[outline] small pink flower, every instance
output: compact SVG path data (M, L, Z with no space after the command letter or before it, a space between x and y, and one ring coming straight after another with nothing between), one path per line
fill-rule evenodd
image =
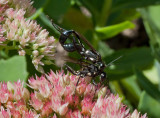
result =
M31 93L31 97L30 104L33 106L35 110L39 110L42 109L43 105L43 103L40 99L36 98L36 97L35 93Z
M66 115L66 118L83 118L83 117L79 110L75 110L75 111L70 110Z
M96 90L96 86L95 86L92 84L88 84L84 93L84 95L88 95L92 97L94 97Z
M54 114L53 118L57 118L56 114Z
M2 106L0 112L0 117L3 118L11 118L11 113L9 109L7 109L7 112Z
M93 102L93 100L91 96L85 96L81 103L82 111L81 112L82 114L90 116L92 114L90 114L92 110L92 109L94 106L95 102Z
M49 101L47 101L43 106L42 110L41 111L41 115L43 116L47 116L48 118L49 114L51 114L53 112L51 106L52 103ZM55 114L54 117L56 116Z
M59 112L59 108L62 106L62 98L56 94L59 94L57 93L53 93L51 97L52 107L53 110L58 113Z
M0 102L2 103L6 103L11 95L7 87L7 84L5 83L0 82Z
M21 50L18 52L20 56L25 56L26 52L23 50Z
M5 4L9 1L6 0L0 0L0 4Z
M36 76L36 80L32 77L28 80L30 85L29 86L34 89L37 90L39 90L40 94L45 98L47 98L51 93L50 94L50 89L52 89L52 87L50 83L48 82L50 81L45 80L47 79L43 77L43 76L39 78L40 77Z
M20 100L25 94L25 90L23 86L23 82L22 84L20 80L18 80L18 81L14 83L13 88L13 96L15 100Z
M66 114L68 110L68 107L69 103L64 103L66 104L61 105L58 110L59 114L62 116Z
M17 101L14 103L14 107L12 108L15 108L11 110L18 110L21 114L25 111L29 111L27 109L26 102L25 104L26 100L25 102L22 98L21 100Z
M2 25L0 25L0 44L1 44L6 40L4 36L3 37L3 33L6 31L2 28ZM1 18L0 16L0 23L2 19Z
M80 95L83 94L85 92L87 85L83 83L79 84L76 88L76 89L79 95L80 93Z
M5 12L6 17L7 16L9 20L14 20L15 19L19 21L24 19L24 17L25 11L21 9L20 10L16 10L16 11L12 8L7 9ZM15 23L16 23L16 22L15 21ZM15 24L15 26L16 26L16 25Z
M70 103L73 102L73 96L72 95L68 95L66 96L65 97L65 101Z
M29 110L31 111L24 111L23 115L21 116L24 118L39 118L39 116L36 112Z
M135 111L131 114L130 118L147 118L147 114L142 115L144 116L141 115L140 117L140 112L137 111L137 110L133 110Z
M6 108L10 109L11 111L15 109L14 103L12 101L8 101L6 105Z
M21 115L19 111L15 110L12 110L14 111L11 111L11 113L13 117L14 118L21 118Z
M126 110L126 108L121 102L120 98L117 96L119 95L115 96L112 94L111 95L105 98L102 98L102 96L99 98L98 99L95 105L92 110L91 117L95 118L98 117L102 116L105 117L112 117L117 118L121 117L124 118L129 116L129 110Z

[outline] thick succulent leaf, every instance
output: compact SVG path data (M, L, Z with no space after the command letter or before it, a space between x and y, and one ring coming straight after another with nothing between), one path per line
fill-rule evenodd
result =
M112 11L117 11L122 9L135 8L145 7L151 5L160 4L160 0L113 0L113 5L112 3L113 7Z
M98 0L79 0L83 6L85 6L92 14L95 19L99 17L101 11L103 6L103 4L105 0L101 0L101 2Z
M114 53L114 50L110 48L107 44L102 41L99 41L98 44L98 52L101 54L102 58L112 54Z
M141 95L139 103L138 108L142 113L147 113L147 116L150 118L159 118L160 114L159 109L160 111L160 103L153 98L144 91Z
M44 0L46 1L42 0L31 0L34 1L33 4L33 6L37 9L42 8L40 7L44 7L45 3L46 5L49 0Z
M107 22L107 25L111 25L120 23L126 21L132 21L140 17L141 16L139 12L135 9L122 9L124 10L119 10L115 12L110 13L110 17L109 15Z
M90 17L87 16L82 13L81 10L75 8L71 8L69 9L68 9L67 13L64 15L62 24L66 27L72 29L73 29L81 33L83 33L90 29L91 30L93 29L93 25Z
M151 96L155 99L160 102L160 92L155 85L154 85L144 76L142 72L137 69L135 71L137 78L138 82L143 89Z
M26 67L26 61L24 56L15 56L7 60L0 60L0 81L17 81L19 79L23 80L27 79L27 75L28 75Z
M58 20L58 19L62 18L62 16L66 13L68 9L71 5L71 2L68 0L48 0L48 2L45 6L44 11L46 15L47 15L54 20Z
M159 72L160 68L160 24L159 20L160 22L160 17L158 12L156 12L160 10L160 5L158 6L154 6L146 8L141 9L139 10L142 16L145 27L150 39L150 44L152 48L153 55L155 56L158 61L156 64L157 69ZM160 86L160 82L159 80L159 84Z
M141 94L141 90L136 81L136 77L135 76L136 75L125 78L120 81L124 88L125 88L126 92L126 96L129 100L130 98L130 101L136 105L137 105L137 103L139 100Z
M93 24L96 26L104 26L107 20L110 13L111 6L112 2L112 0L100 0L102 1L96 0L79 0L83 6L84 6L91 12L92 16Z
M106 63L107 64L114 60L115 59L121 56L123 56L115 62L113 64L106 68L106 70L108 73L109 74L122 74L133 73L133 68L135 67L139 69L144 69L151 66L152 64L153 66L153 59L154 59L151 53L151 49L147 47L142 47L138 48L124 49L123 50L117 51L113 54L104 58L104 60Z
M135 26L132 22L128 21L124 21L124 22L117 24L109 26L104 27L96 28L96 31L99 37L99 38L103 39L107 39L112 37L118 34L124 30L127 29L136 27Z
M160 6L153 6L155 7L150 7L142 9L140 9L140 12L142 16L145 26L147 32L151 40L151 42L150 40L151 46L153 50L154 55L158 60L160 63L160 22L159 24L160 17L157 11L159 11L160 10Z

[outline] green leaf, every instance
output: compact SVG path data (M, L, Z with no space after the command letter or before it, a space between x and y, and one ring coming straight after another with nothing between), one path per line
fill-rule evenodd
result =
M84 6L90 11L92 15L93 23L95 26L103 26L105 25L107 20L110 13L110 11L112 4L112 0L101 0L99 3L99 0L79 0L83 6Z
M160 4L160 0L113 0L113 5L112 3L113 7L112 11L117 11L122 9L135 8L145 7L151 5Z
M159 20L160 22L160 17L157 11L159 11L160 9L160 5L158 6L154 6L146 8L141 9L139 10L142 16L145 27L147 32L150 39L150 44L153 54L158 61L156 65L157 66L157 70L160 70L159 67L160 69L160 24ZM159 82L159 87L160 85L160 80Z
M107 23L107 25L111 25L120 23L126 21L132 21L140 17L141 16L139 12L135 9L123 9L125 10L121 10L114 12L112 12L109 17Z
M159 109L160 111L160 103L154 99L150 96L144 91L141 95L139 103L138 108L142 113L147 113L147 116L150 118L159 118L160 114Z
M107 73L110 74L114 75L118 74L119 77L119 74L129 74L129 73L133 74L133 68L135 67L139 69L147 69L145 68L149 67L153 65L153 59L154 59L151 53L151 49L147 47L139 47L141 48L137 48L125 49L117 51L113 54L109 56L108 56L105 58L104 59L106 63L107 64L114 60L115 59L121 56L123 56L115 62L110 66L106 68Z
M156 63L157 65L156 61L153 66L150 68L143 71L143 74L154 84L158 84L159 82L159 75L158 77L159 73L157 72L160 72L160 70L158 70Z
M48 0L48 2L45 6L44 10L45 14L49 16L51 18L55 20L59 20L58 19L62 18L62 17L67 11L71 4L69 0Z
M142 16L145 26L147 32L151 40L150 41L150 42L154 56L158 59L159 63L160 61L160 22L159 24L160 17L158 13L156 12L160 10L160 6L156 6L154 7L149 7L144 9L140 9L140 12Z
M125 97L125 96L121 87L118 81L110 81L109 84L111 89L113 93L118 93L118 94L124 101Z
M26 79L28 74L26 70L26 61L24 56L15 56L7 60L0 60L0 81L17 81L19 79L24 80Z
M100 13L103 7L103 4L105 0L101 0L101 2L98 1L100 0L79 0L83 6L84 6L90 11L93 16L93 20L95 21L100 17Z
M43 14L43 8L38 8L40 9L36 10L36 12L30 17L27 19L32 19L33 20L39 17L42 12Z
M52 23L48 17L42 12L39 17L41 25L44 25L43 28L46 28L49 33L50 31L50 34L54 36L56 38L58 38L60 36L60 32L56 30L52 24Z
M128 21L124 21L124 22L114 25L100 28L96 28L96 31L99 37L103 39L111 38L112 37L118 34L124 30L130 28L134 28L135 26L132 22Z
M38 9L43 6L45 5L43 4L45 4L49 1L47 0L33 0L34 2L33 1L33 6L37 9Z
M8 58L8 55L4 52L6 51L0 50L0 60L1 58L5 59L3 58Z
M83 33L87 31L87 30L91 30L93 29L93 25L91 19L83 14L79 9L74 8L70 8L70 10L69 8L66 14L65 13L63 18L63 22L62 24L68 28L73 29L79 32Z
M107 44L101 41L99 41L98 44L98 52L101 54L102 58L103 58L114 53L114 50L110 48Z
M48 17L42 12L40 15L40 18L43 23L47 26L53 30L55 30L55 32L59 33L54 27L52 24L52 23Z
M131 103L135 103L133 104L137 105L137 103L139 100L141 93L140 87L138 85L135 80L136 80L136 77L134 76L130 76L121 80L120 81L123 86L124 87L126 91L126 95L128 99L131 99L129 100L133 102Z
M89 9L92 13L96 12L98 12L96 13L101 12L103 4L105 0L101 0L101 2L98 1L100 0L79 0L82 4L83 5Z
M135 71L137 78L138 82L143 89L150 95L158 101L160 102L160 91L154 86L156 85L154 85L144 76L142 72L137 69Z

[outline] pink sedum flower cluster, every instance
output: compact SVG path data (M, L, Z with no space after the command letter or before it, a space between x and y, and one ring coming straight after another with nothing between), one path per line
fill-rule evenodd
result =
M16 9L24 9L22 10L26 11L25 16L28 17L32 15L35 11L35 7L34 9L32 5L34 3L30 1L32 0L0 0L0 3L1 7L4 7Z
M0 44L2 49L11 50L18 50L19 55L23 56L26 54L31 55L32 61L32 62L37 70L43 73L44 72L42 67L46 64L53 64L52 60L54 60L55 46L55 40L53 36L50 37L48 32L44 29L41 28L35 21L31 20L26 20L25 16L26 17L27 17L33 14L35 10L32 6L32 2L29 0L0 0Z
M147 118L146 114L142 116L136 109L133 113L130 113L126 106L122 104L121 99L117 94L116 96L109 92L106 87L102 88L96 86L90 83L90 78L81 78L79 83L76 88L76 83L78 79L76 75L64 74L62 71L54 73L52 70L51 72L40 77L36 76L36 78L32 77L28 80L29 82L28 86L31 90L30 91L23 86L25 83L18 81L14 83L8 82L9 83L1 82L0 85L0 117L5 118L41 118L45 117L60 118Z

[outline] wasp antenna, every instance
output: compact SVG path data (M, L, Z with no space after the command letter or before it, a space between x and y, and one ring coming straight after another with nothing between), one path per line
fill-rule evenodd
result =
M53 25L55 29L61 33L62 33L64 29L63 29L54 23L52 19L47 15L45 16L50 20L52 25Z
M56 30L57 30L61 33L62 32L62 28L59 27L59 26L52 22L52 24Z
M61 33L66 30L64 30L64 29L60 27L56 24L52 21L54 20L51 20L52 24L56 30L60 32Z
M122 55L112 61L108 64L107 63L106 67L109 66L122 57L124 57Z

